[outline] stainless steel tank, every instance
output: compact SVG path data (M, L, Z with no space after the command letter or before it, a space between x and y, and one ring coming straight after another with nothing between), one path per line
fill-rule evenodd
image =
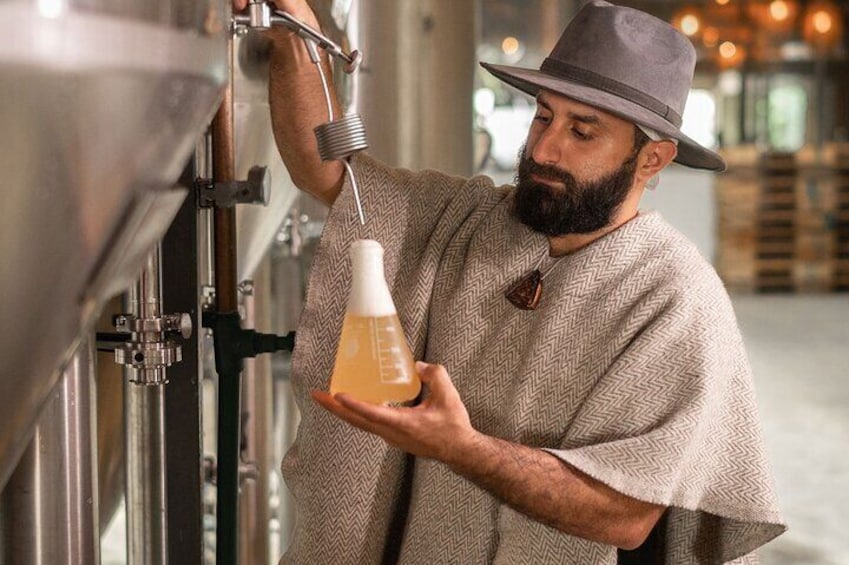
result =
M272 243L279 227L298 192L292 181L276 147L271 126L268 98L268 43L260 34L253 32L235 39L234 48L233 83L233 135L234 139L236 178L245 179L250 168L257 165L267 167L271 176L271 188L268 206L237 206L237 275L239 281L250 279Z
M0 194L0 258L4 266L0 281L0 407L5 423L0 429L0 488L4 485L31 434L32 426L83 330L91 326L104 301L132 284L151 245L161 237L187 192L170 190L215 108L227 73L226 43L229 3L222 0L90 1L40 0L33 2L0 2Z

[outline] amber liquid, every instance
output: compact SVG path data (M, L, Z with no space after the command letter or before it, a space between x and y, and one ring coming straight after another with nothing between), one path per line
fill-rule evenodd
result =
M330 384L330 394L345 392L360 400L376 404L398 403L412 400L418 396L421 386L409 348L397 315L371 317L345 315L336 361Z

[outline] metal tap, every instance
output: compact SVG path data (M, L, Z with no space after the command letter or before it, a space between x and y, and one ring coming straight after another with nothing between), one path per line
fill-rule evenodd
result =
M354 72L359 66L362 60L362 53L356 49L348 53L340 46L319 31L304 23L285 11L273 10L268 3L261 1L251 1L248 5L248 14L237 14L233 16L233 32L240 35L249 29L269 29L274 25L282 25L295 32L302 38L310 41L333 56L344 61L344 71L349 74Z

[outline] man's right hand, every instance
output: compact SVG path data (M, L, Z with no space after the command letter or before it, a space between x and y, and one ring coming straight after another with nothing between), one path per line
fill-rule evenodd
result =
M274 0L272 3L277 10L284 11L301 20L311 25L316 21L314 14L308 3L304 0ZM246 9L250 0L233 0L233 12L240 12Z

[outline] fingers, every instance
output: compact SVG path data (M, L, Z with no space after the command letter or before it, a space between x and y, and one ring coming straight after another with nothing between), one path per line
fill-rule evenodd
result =
M341 394L332 395L323 391L311 391L311 397L323 407L338 417L357 427L373 433L380 433L381 429L398 425L399 421L398 409L375 405L357 400L348 394Z
M337 417L356 427L373 433L375 427L372 422L341 405L335 397L324 391L311 391L311 396L317 403Z
M310 22L315 19L313 12L309 5L304 0L273 0L273 4L278 10L286 12L299 19Z
M233 12L240 12L244 10L246 8L248 0L233 0Z
M359 417L377 425L390 427L398 425L399 421L399 408L392 408L384 406L380 406L357 400L349 394L337 394L334 399L342 406Z

